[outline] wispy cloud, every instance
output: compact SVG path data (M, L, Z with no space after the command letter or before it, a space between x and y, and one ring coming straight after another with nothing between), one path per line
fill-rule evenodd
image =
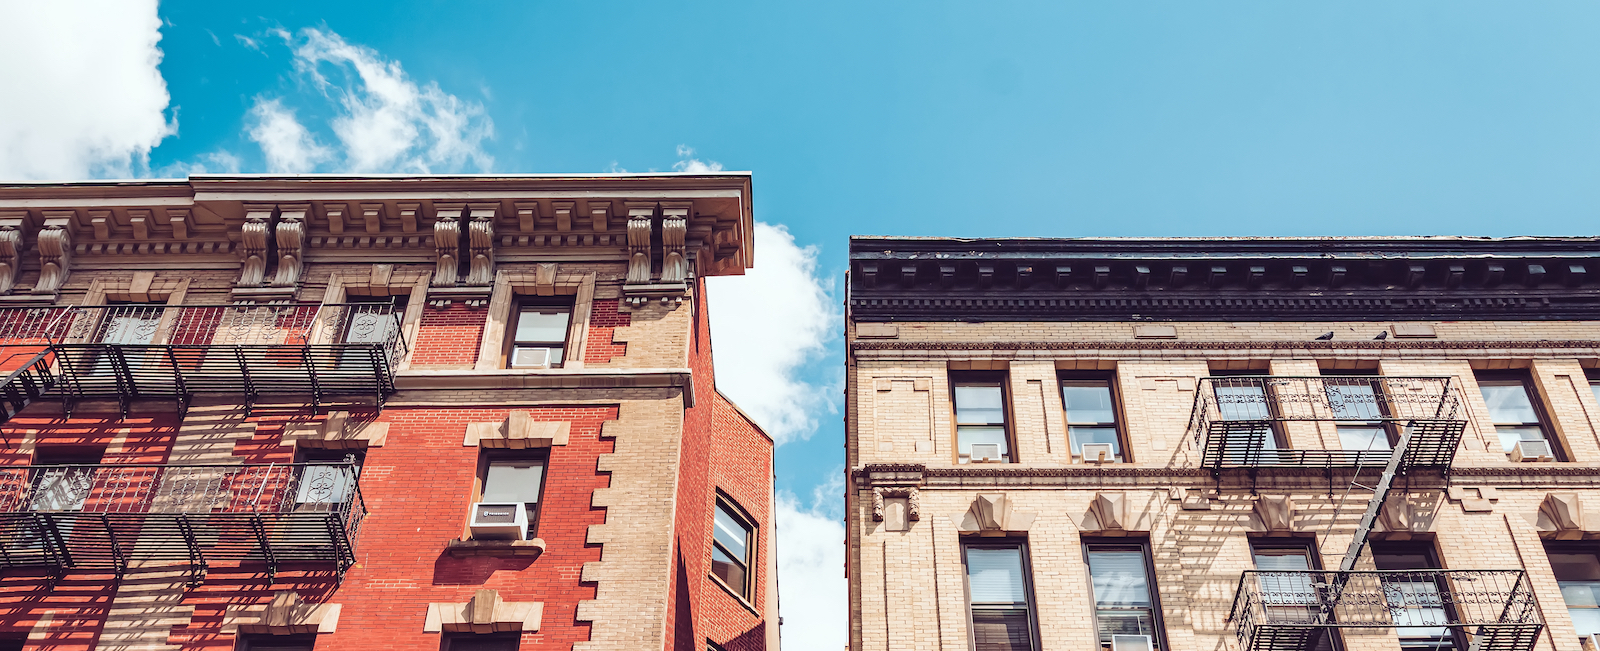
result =
M158 67L163 55L159 47L161 23L154 0L103 0L91 2L0 2L0 24L13 26L0 45L0 83L0 179L76 179L94 176L128 177L145 171L151 149L177 130L177 123L165 116L170 97Z
M808 505L804 505L790 492L778 492L777 534L780 593L780 613L784 618L781 643L787 649L842 649L848 642L846 629L848 597L846 580L844 576L845 534L842 518L843 468L838 468L829 478L814 489Z
M708 292L718 387L750 415L781 445L792 440L808 438L816 430L818 413L833 410L832 387L808 381L800 376L805 365L822 354L842 329L842 314L830 295L831 283L818 275L817 246L799 247L785 225L755 223L755 266L744 275L710 278Z
M349 43L335 32L307 27L295 35L281 29L270 32L293 48L295 72L316 91L336 115L327 123L339 145L325 157L313 131L300 123L281 97L260 97L250 114L255 121L250 130L251 138L260 143L273 171L310 172L324 166L356 173L383 172L433 173L471 168L488 172L494 160L482 147L494 135L493 124L481 103L464 100L441 89L434 81L420 85L408 77L398 61L388 60L371 48Z
M672 169L677 172L701 173L721 171L723 168L722 164L716 161L703 161L693 158L696 150L685 145L678 145L677 150L677 156L681 159L673 164Z

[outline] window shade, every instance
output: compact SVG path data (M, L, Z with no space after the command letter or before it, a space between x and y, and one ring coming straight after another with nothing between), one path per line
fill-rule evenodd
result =
M1146 575L1145 557L1142 550L1091 550L1088 555L1095 596L1098 605L1115 606L1149 607L1151 603Z
M1021 609L974 609L972 613L974 642L977 651L1031 651L1031 629L1027 610Z
M1020 547L994 549L970 548L966 550L969 589L972 603L992 603L1025 604L1027 600L1022 571Z

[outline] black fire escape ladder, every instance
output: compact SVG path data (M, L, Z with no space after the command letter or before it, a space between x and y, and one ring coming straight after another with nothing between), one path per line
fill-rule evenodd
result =
M1355 569L1356 564L1391 488L1394 478L1402 468L1402 463L1406 458L1417 425L1415 421L1405 426L1399 441L1392 451L1389 459L1377 483L1373 488L1373 494L1353 535L1353 539L1339 567L1340 572L1348 572ZM1360 476L1352 477L1352 483ZM1329 603L1337 603L1335 598Z

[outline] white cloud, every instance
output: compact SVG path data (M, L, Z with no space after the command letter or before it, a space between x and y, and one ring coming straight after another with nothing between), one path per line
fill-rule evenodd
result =
M328 124L342 147L339 158L315 155L321 146L278 98L259 98L251 113L257 120L249 135L261 145L273 171L309 172L325 162L350 173L399 172L430 173L459 170L469 166L487 172L494 160L483 148L483 142L493 137L493 124L482 105L444 92L434 81L421 86L408 78L399 62L385 59L374 49L349 43L332 31L306 28L296 37L281 29L271 32L293 47L296 71L330 102L336 115Z
M297 120L293 110L284 107L279 99L258 99L251 111L252 124L247 135L260 146L266 159L267 167L270 172L310 172L319 164L332 158L332 151L318 142L313 134Z
M843 472L841 467L827 482L814 488L810 505L803 507L794 495L784 491L777 494L778 557L782 646L788 649L842 649L848 644L847 619L848 592L844 571L845 554L842 512L838 507L843 491Z
M231 152L218 151L200 155L195 162L178 162L161 168L155 171L155 176L162 178L183 178L190 175L199 174L235 174L240 172L241 166L241 160Z
M154 0L86 0L82 2L0 2L0 23L11 27L0 41L0 166L0 179L79 179L94 176L129 177L144 169L151 149L177 129L164 115L170 98L158 68L163 53L159 48L161 22Z
M723 167L721 163L714 161L707 162L692 158L695 152L693 148L680 144L677 148L677 155L681 159L673 164L672 169L677 172L700 173L721 171Z
M758 222L755 226L755 266L742 276L710 277L708 292L718 387L761 425L779 445L791 440L808 438L817 426L816 412L831 407L829 388L804 382L798 375L805 363L825 351L827 344L840 335L842 315L829 294L830 283L817 276L817 247L799 247L785 226Z

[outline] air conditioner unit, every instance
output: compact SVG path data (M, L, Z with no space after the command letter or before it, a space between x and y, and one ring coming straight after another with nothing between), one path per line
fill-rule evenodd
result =
M999 444L972 444L970 458L974 462L981 461L1001 461L1001 456Z
M1112 640L1111 651L1154 651L1154 645L1152 636L1148 635L1112 635Z
M551 348L516 348L513 353L510 366L514 368L548 368L550 364L550 359Z
M1584 651L1600 651L1600 634L1591 634L1580 639Z
M472 505L470 519L470 529L473 540L526 540L528 524L523 504L507 502L479 502Z
M1092 444L1086 443L1081 446L1082 450L1082 457L1085 462L1115 462L1114 447L1111 443L1096 443Z
M1512 449L1510 459L1515 462L1553 461L1554 457L1549 441L1531 441L1525 440L1517 443Z

